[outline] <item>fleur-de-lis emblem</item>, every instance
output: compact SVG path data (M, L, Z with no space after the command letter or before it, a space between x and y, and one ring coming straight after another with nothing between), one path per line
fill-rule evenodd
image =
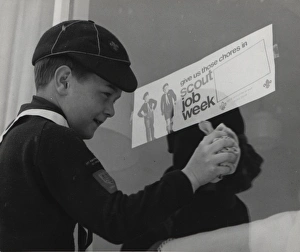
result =
M226 103L224 102L223 101L220 105L220 109L223 110L226 108Z
M109 44L114 51L118 51L119 47L119 45L118 45L113 41L112 40Z
M269 88L271 83L272 83L272 80L267 79L263 86L263 87L268 88Z

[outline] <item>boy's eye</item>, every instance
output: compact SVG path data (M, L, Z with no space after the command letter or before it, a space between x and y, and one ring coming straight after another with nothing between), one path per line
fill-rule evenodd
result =
M111 94L108 92L102 92L103 95L108 98Z

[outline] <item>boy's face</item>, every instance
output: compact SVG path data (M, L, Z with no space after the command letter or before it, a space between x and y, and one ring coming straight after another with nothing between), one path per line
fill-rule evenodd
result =
M95 74L91 74L82 80L78 81L77 78L73 77L70 83L70 89L63 106L63 110L67 118L69 126L73 129L84 139L88 139L92 138L96 130L108 117L112 117L115 113L114 106L115 101L120 98L122 91L109 83Z
M166 94L168 91L168 86L167 84L164 88L164 93Z
M144 99L146 103L147 102L149 101L149 95L146 95Z

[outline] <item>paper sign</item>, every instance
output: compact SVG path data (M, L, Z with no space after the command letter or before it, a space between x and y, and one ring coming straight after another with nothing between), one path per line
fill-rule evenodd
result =
M267 95L275 90L275 69L273 47L273 38L272 25L269 25L219 50L197 62L175 72L165 77L137 89L134 95L134 109L132 117L132 147L135 147L191 125L218 115L255 100Z

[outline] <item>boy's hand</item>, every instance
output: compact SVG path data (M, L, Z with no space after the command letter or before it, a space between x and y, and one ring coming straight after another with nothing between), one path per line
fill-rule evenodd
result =
M185 168L182 170L190 180L192 184L194 191L199 187L210 182L216 182L220 180L218 177L233 173L235 171L237 164L239 160L240 152L238 145L237 138L234 132L228 128L224 124L220 124L214 131L211 126L207 136L205 136L196 149ZM230 148L233 147L237 149L237 152L231 151L224 151L224 148ZM234 166L223 165L221 164L231 164ZM199 123L199 127L201 126Z
M226 131L225 132L229 135L226 137L229 137L235 140L235 145L232 147L228 147L224 148L219 152L231 152L237 155L237 157L238 157L234 163L226 162L221 163L220 165L229 167L231 170L227 175L233 174L235 172L239 162L241 153L239 146L239 142L238 138L234 132L229 128L227 127L222 123L221 124L217 126L216 130ZM221 180L222 179L222 175L214 180L210 182L215 183ZM214 141L220 140L218 139L214 139Z

